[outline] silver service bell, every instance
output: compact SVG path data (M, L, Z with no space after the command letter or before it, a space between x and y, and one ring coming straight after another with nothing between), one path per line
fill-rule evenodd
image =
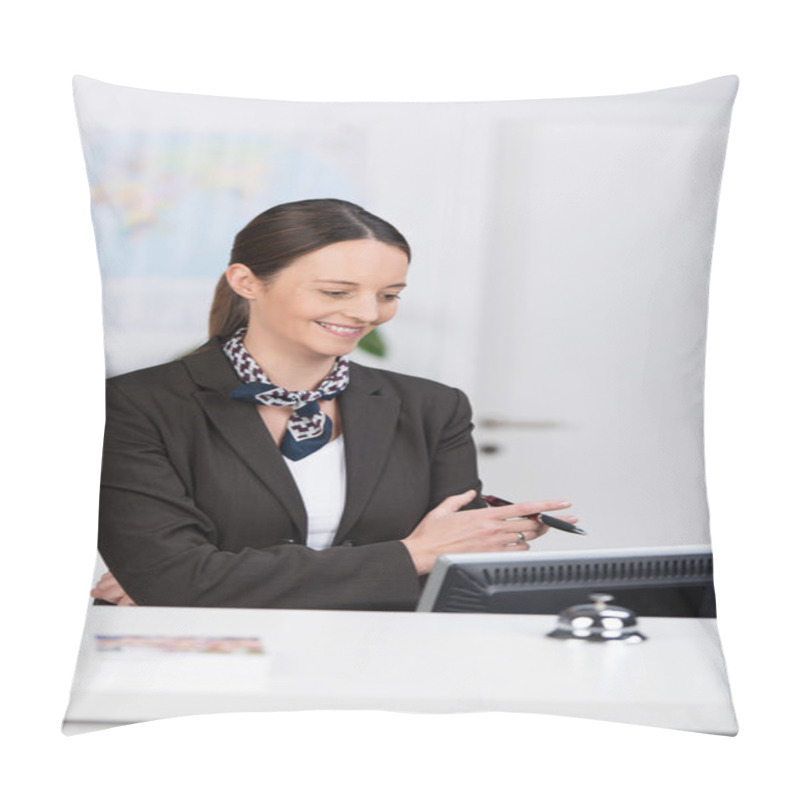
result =
M609 601L613 600L613 596L608 594L590 594L589 597L594 603L576 605L566 609L559 615L557 628L549 633L549 637L561 639L575 639L595 642L624 641L628 643L639 643L647 638L638 631L636 615L631 610L617 606L607 605Z

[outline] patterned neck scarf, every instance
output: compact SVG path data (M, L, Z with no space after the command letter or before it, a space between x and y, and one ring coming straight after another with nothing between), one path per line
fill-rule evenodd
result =
M316 390L291 391L272 384L246 349L243 342L246 329L242 327L223 345L223 350L231 362L243 385L231 392L230 397L244 402L274 406L290 406L295 409L289 420L288 427L280 448L283 455L294 461L302 459L324 446L331 438L332 420L320 410L319 401L332 399L344 391L349 381L349 364L346 358L338 358L332 370Z

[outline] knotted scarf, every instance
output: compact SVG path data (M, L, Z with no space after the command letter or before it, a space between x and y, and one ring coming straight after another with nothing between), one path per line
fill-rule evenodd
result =
M223 349L243 384L230 393L230 397L244 402L274 406L290 406L295 409L288 422L288 427L280 448L283 455L294 461L300 460L324 446L330 439L332 431L332 420L320 410L319 401L333 399L344 391L349 381L349 364L346 358L338 358L333 368L316 390L293 391L274 385L267 377L245 347L243 341L246 329L242 327L224 344Z

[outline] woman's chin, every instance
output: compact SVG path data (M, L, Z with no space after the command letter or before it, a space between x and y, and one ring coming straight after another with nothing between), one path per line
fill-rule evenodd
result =
M359 342L363 339L366 334L355 336L347 337L330 334L325 337L326 341L320 344L320 352L330 356L339 357L348 355L357 349Z
M341 344L337 346L329 346L313 348L313 351L317 357L324 358L338 358L350 355L357 347L357 342L355 343Z
M338 348L335 353L331 354L337 357L342 357L351 355L357 348L358 342L349 345Z

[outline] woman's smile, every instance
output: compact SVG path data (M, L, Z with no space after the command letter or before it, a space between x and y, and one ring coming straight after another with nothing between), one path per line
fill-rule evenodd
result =
M358 326L360 327L349 326L319 321L317 321L317 324L334 335L346 338L362 337L360 336L368 330L367 326Z

